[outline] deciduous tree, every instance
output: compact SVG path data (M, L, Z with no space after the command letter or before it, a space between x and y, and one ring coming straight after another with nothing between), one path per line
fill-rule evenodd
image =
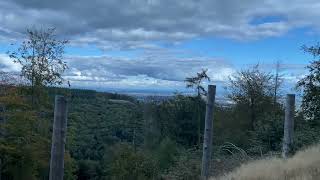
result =
M313 55L314 59L311 63L311 64L307 66L307 68L309 72L306 76L297 83L297 87L299 87L303 89L302 109L304 113L304 116L309 120L313 120L314 122L315 123L320 121L320 67L320 45L318 44L314 46L303 46L302 48L305 52L310 54Z
M22 67L21 71L21 75L30 81L32 89L32 96L34 101L35 93L35 89L39 88L43 86L51 85L62 84L63 81L62 74L67 67L67 63L63 61L64 50L65 46L68 42L67 40L58 40L55 33L55 28L50 28L46 29L27 29L26 39L20 45L18 49L8 52L10 58L16 63L20 64Z
M228 91L228 97L238 105L244 106L248 109L251 127L251 130L255 130L256 123L259 112L265 110L267 107L263 105L272 101L273 93L273 89L274 89L272 81L273 77L270 73L266 73L259 70L259 66L257 65L252 68L253 69L242 70L233 75L229 79L229 86L227 87Z

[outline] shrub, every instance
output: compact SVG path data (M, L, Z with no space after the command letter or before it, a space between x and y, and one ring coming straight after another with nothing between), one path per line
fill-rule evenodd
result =
M156 164L154 160L148 154L138 150L137 151L131 146L127 144L118 144L113 147L110 154L106 154L106 156L110 156L110 162L107 162L107 166L106 175L107 179L118 180L124 180L128 179L133 180L146 180L155 179L157 176Z
M165 176L165 178L169 179L182 180L194 180L199 179L200 171L201 158L200 151L198 151L191 149L180 154L175 163L175 165L170 168Z

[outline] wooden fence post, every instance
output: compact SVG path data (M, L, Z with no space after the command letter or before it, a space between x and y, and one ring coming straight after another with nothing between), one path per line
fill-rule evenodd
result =
M51 150L50 171L49 176L49 180L63 180L64 170L64 153L66 140L67 118L67 101L65 97L58 95L55 98L54 120L53 125L52 143Z
M294 122L295 104L295 94L287 94L286 101L285 113L284 132L283 142L282 155L283 158L288 158L293 152L293 142L294 126Z
M0 125L3 124L7 123L6 122L5 112L6 112L4 104L0 103ZM2 179L2 157L0 157L0 180ZM5 133L4 128L3 130L0 126L0 137L5 135Z
M212 136L213 122L214 102L215 102L216 86L214 85L209 85L208 88L208 92L206 106L205 125L204 133L203 152L202 159L201 178L203 180L207 180L209 177L209 173L211 157L212 149Z

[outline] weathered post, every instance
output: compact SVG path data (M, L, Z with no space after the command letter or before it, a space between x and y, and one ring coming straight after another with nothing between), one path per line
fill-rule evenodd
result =
M51 152L50 169L49 180L63 180L64 170L64 154L66 138L67 120L67 101L65 97L57 95L55 98L54 120L53 127L52 141Z
M215 98L216 90L216 86L214 85L209 85L208 88L207 100L206 105L205 125L204 133L203 152L202 160L201 179L203 180L207 180L209 177L209 173L211 157L212 149L212 139L213 119L213 115Z
M0 125L2 124L5 124L6 122L5 112L5 108L4 104L0 103ZM0 155L0 180L2 179L2 158ZM5 135L5 133L4 129L1 128L1 125L0 127L0 137L1 137Z
M0 157L0 180L2 179L2 159Z
M292 154L293 148L292 150L293 142L294 124L295 103L295 95L293 94L287 94L286 100L285 115L284 129L283 146L282 157L284 158L288 158L288 156Z

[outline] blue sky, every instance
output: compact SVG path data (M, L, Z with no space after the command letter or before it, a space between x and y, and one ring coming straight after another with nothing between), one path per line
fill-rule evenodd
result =
M184 78L192 75L204 68L209 70L209 75L222 92L226 85L228 77L239 70L249 68L258 63L263 71L273 72L275 61L280 61L287 92L291 91L295 84L306 72L304 68L312 58L301 51L301 45L313 45L319 42L320 4L317 0L307 0L303 1L249 0L238 1L234 0L188 0L184 1L154 0L127 0L123 1L109 0L97 0L92 3L84 0L80 0L76 2L70 0L44 1L35 1L14 0L0 2L0 67L2 71L19 72L19 66L12 63L4 52L17 46L10 46L11 43L19 44L23 40L26 27L55 27L59 38L69 39L70 43L66 49L65 58L70 67L64 74L65 79L70 81L73 87L102 90L155 92L166 93L185 90Z

